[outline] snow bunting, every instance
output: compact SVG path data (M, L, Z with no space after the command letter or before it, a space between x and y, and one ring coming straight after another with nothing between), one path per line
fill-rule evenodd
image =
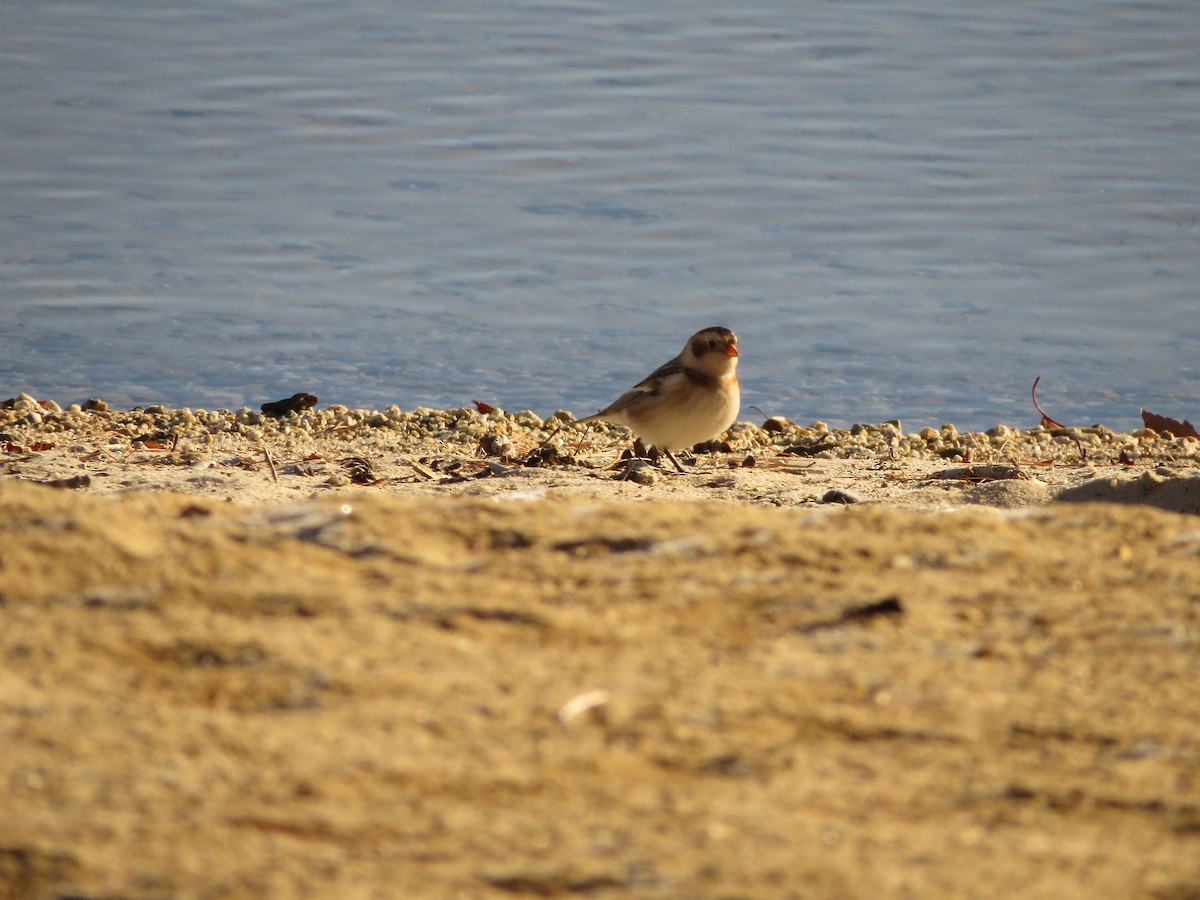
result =
M642 381L599 412L581 419L582 423L604 421L626 426L639 436L647 447L656 447L664 452L681 473L682 468L671 452L713 439L726 431L735 420L740 408L740 391L736 371L739 354L736 335L727 328L718 326L701 330L691 337L679 355L661 366Z

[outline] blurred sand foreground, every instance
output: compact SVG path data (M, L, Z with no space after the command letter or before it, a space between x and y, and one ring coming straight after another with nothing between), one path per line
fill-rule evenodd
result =
M38 454L9 452L0 500L0 898L433 897L1200 897L1200 517L1134 503L1062 503L984 484L954 489L967 503L866 503L845 507L753 499L773 478L794 486L813 474L716 469L647 486L596 479L557 491L554 472L488 492L495 475L438 495L428 479L405 486L330 488L324 496L273 494L253 503L231 502L188 467L172 483L130 484L111 495L36 485ZM1197 499L1194 468L1164 475L1147 468L1083 487L1111 500L1171 495L1180 510ZM832 460L833 486L861 490L872 462Z

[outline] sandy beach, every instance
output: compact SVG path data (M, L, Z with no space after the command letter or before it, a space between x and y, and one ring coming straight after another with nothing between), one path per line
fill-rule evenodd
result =
M969 434L944 423L879 423L838 430L746 414L721 443L685 462L686 473L620 458L630 439L621 428L575 426L571 413L315 408L276 419L256 411L82 408L21 396L0 407L0 868L0 898L419 897L1197 897L1200 880L1200 442L1163 432L1009 425Z

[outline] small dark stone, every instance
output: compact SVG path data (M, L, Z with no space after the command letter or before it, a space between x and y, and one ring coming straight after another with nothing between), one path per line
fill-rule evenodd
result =
M623 470L620 474L616 476L619 480L627 480L647 486L655 484L660 477L660 473L654 465L648 461L636 459L630 459L624 463Z
M561 542L552 545L552 549L573 554L577 556L588 556L604 551L613 553L644 552L654 547L655 543L654 539L639 537L621 537L609 538L605 537Z
M485 467L476 474L476 478L499 477L503 477L511 475L516 470L496 462L492 461L487 463Z
M899 597L891 596L880 600L849 606L833 617L806 622L793 626L792 631L805 634L825 630L839 628L846 625L860 623L879 617L899 616L905 612Z
M824 494L821 501L822 503L831 504L837 503L847 505L861 502L861 498L854 493L840 489L831 489Z
M504 458L510 456L514 450L514 444L508 437L495 433L490 433L483 436L479 442L479 447L486 456Z
M498 529L491 532L491 546L495 549L525 549L533 546L533 539L526 534L516 530L508 530Z
M99 411L106 411L110 408L106 401L94 398L89 398L83 403L81 408L84 410Z
M314 395L308 393L300 392L287 399L264 403L260 407L263 414L275 418L281 418L291 413L298 413L313 407L318 403L318 398Z
M69 489L80 489L90 486L91 480L90 476L85 474L63 478L48 480L40 483L50 487Z
M524 467L549 467L557 465L568 466L576 464L573 456L562 453L553 447L543 446L535 449L526 457L523 463Z
M736 753L723 753L704 760L700 765L699 770L706 774L730 777L742 777L752 774L753 770L751 764Z

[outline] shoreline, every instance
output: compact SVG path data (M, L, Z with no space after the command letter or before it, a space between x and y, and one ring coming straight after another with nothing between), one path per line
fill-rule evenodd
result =
M620 464L633 438L620 426L575 427L573 414L562 410L545 420L530 412L414 409L354 410L338 406L305 410L278 418L251 411L149 408L130 410L68 408L22 395L0 409L0 459L3 475L105 493L166 490L252 503L320 496L344 488L405 495L586 494L596 496L723 500L765 506L809 506L827 501L879 503L917 509L941 509L969 504L1008 508L1034 507L1061 498L1147 503L1178 512L1200 512L1190 480L1200 475L1200 441L1142 429L1122 434L1103 428L1018 428L999 424L985 432L960 432L951 424L905 430L898 421L833 430L819 421L804 427L777 417L760 423L740 420L711 452L697 454L682 477L650 463Z

